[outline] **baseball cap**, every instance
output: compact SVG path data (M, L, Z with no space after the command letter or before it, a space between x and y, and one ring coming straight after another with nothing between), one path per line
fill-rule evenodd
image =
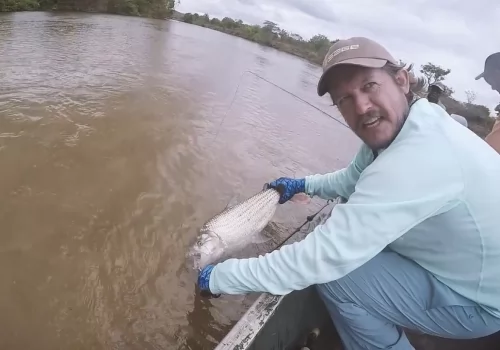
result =
M328 90L328 88L325 77L336 65L347 64L373 68L382 68L388 61L396 65L397 62L391 54L380 44L370 39L363 37L353 37L348 39L339 41L330 47L324 59L322 66L323 72L318 83L317 91L319 96L323 96Z
M442 83L438 82L437 83L433 83L429 85L429 89L433 88L431 87L435 87L437 88L442 92L446 91L445 90L445 89Z
M496 52L498 53L494 53L487 57L485 61L484 71L475 78L475 80L478 80L484 77L486 71L489 70L496 69L500 69L500 52Z

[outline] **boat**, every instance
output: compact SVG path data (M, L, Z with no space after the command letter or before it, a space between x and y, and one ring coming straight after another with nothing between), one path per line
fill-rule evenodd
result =
M328 313L314 287L309 287L300 291L295 291L285 296L276 296L265 293L261 294L255 302L218 345L214 350L343 350L342 344ZM500 332L482 338L467 340L446 339L405 330L406 334L414 348L418 350L500 350Z
M328 313L314 286L293 292L284 296L278 296L265 293L261 294L252 305L217 346L214 350L343 350L342 344ZM500 349L500 332L482 338L467 340L445 339L404 329L415 350L495 350ZM324 222L329 215L319 216L319 222ZM310 232L318 222L316 222L305 229Z

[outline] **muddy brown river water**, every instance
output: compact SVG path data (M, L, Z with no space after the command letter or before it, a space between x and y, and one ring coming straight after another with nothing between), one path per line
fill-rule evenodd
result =
M345 127L245 70L252 71L280 85L338 118L326 97L320 99L315 92L319 68L292 56L231 36L183 23L106 15L63 13L0 14L0 349L212 349L253 301L254 296L234 296L204 301L195 295L196 274L186 267L184 255L202 223L221 210L235 194L245 198L259 190L264 182L283 175L298 176L334 170L348 164L359 143ZM316 202L305 208L287 204L279 208L275 221L292 229L322 203Z

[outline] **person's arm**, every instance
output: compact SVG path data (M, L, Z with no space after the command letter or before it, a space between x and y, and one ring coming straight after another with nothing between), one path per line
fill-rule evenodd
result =
M485 141L494 149L499 153L500 153L500 119L498 119L494 125L491 132L486 136Z
M458 204L463 185L460 168L448 151L443 154L436 145L422 143L410 145L410 151L404 149L391 149L391 154L382 154L379 159L363 172L348 203L335 206L330 217L324 224L319 226L302 241L284 247L279 250L257 258L228 260L215 266L210 277L209 286L211 293L240 294L251 292L268 292L279 296L315 284L326 283L340 278L362 265L381 251L389 244L426 219L448 210Z
M318 174L305 177L305 185L306 193L312 196L317 196L324 199L333 199L339 196L346 198L346 199L350 197L354 191L356 184L359 179L362 172L373 162L374 156L372 151L367 146L363 144L353 160L346 168L327 174Z

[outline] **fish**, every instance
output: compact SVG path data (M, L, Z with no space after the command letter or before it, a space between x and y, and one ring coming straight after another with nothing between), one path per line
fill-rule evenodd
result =
M250 243L262 243L267 241L272 238L263 234L262 231L273 217L279 203L280 193L274 189L271 188L263 190L240 203L233 206L229 206L221 212L206 222L201 228L196 242L187 255L191 258L195 268L199 270L204 267L217 261L224 255Z
M208 265L217 262L223 257L251 243L257 244L266 242L274 237L263 231L272 219L279 204L280 194L279 190L272 188L266 188L251 197L233 206L229 205L221 212L209 220L201 227L197 240L188 253L188 255L195 269L199 270ZM305 204L309 202L310 197L304 194L297 194L290 201Z

